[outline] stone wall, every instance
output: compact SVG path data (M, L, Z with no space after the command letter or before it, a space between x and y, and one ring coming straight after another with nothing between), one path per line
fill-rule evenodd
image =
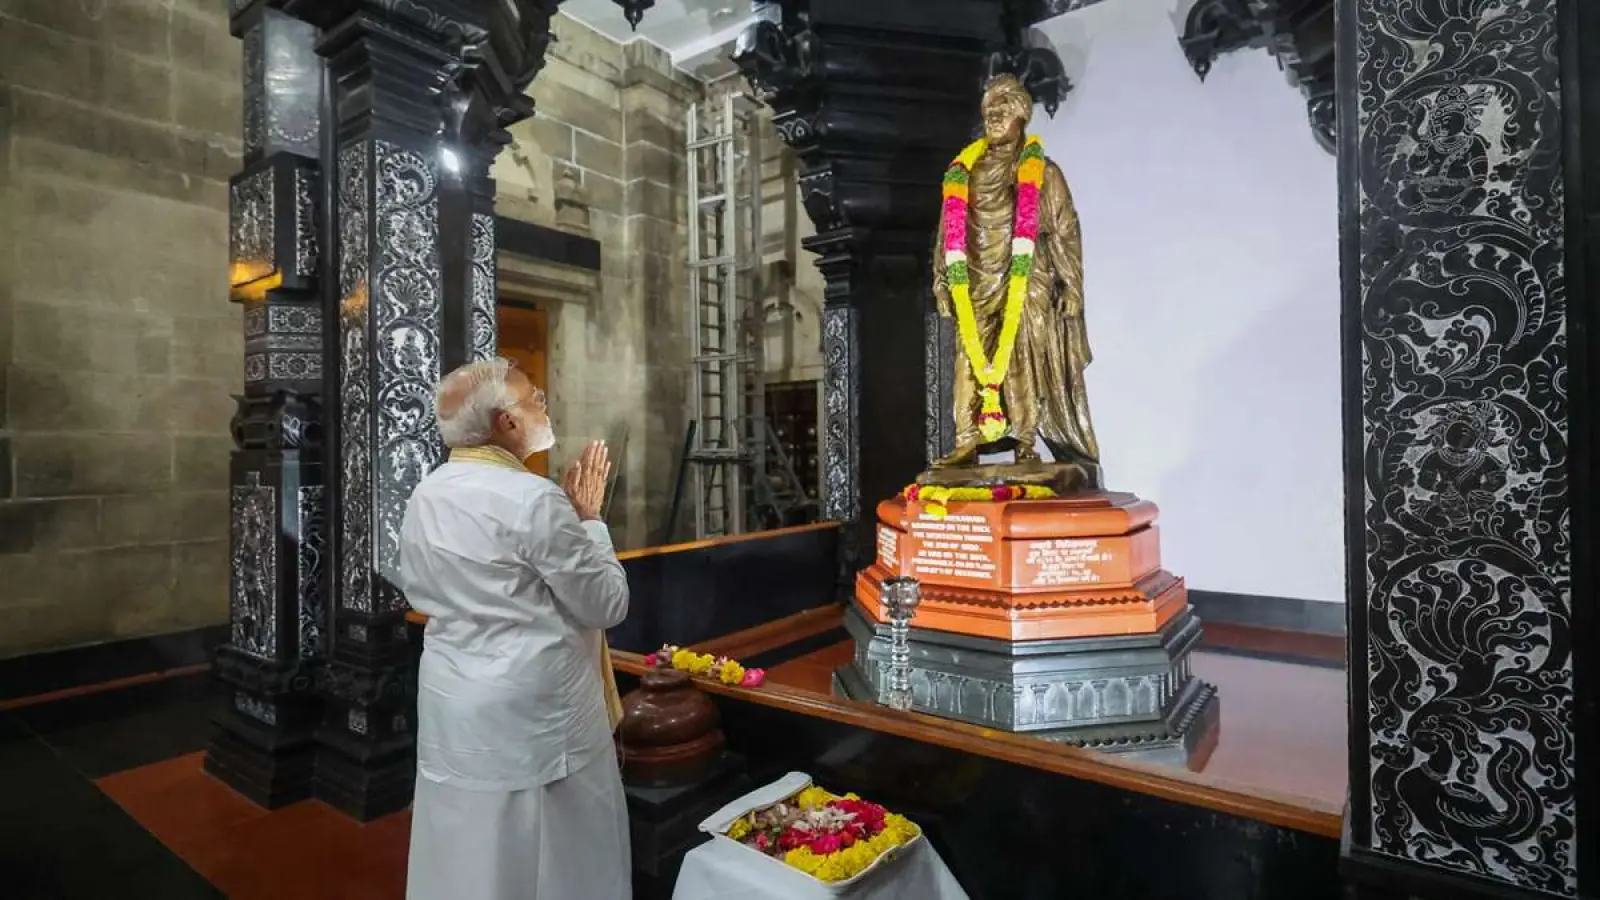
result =
M241 167L239 43L228 35L225 4L211 0L133 0L96 4L49 0L0 0L0 440L0 656L218 624L226 619L229 424L241 371L242 342L238 308L227 301L227 180ZM685 177L682 120L702 85L674 69L663 51L643 42L621 45L562 15L547 66L532 90L539 114L515 129L517 141L495 165L502 215L593 235L603 246L601 277L573 271L571 294L550 299L550 396L561 442L551 462L559 470L588 439L606 438L622 453L611 521L620 546L653 542L663 526L688 413L689 347L684 305Z
M501 154L493 173L499 184L498 212L503 215L591 235L602 244L602 269L598 291L578 292L550 306L550 404L559 439L551 469L560 470L589 439L604 438L621 454L610 519L619 547L655 543L664 526L688 414L690 348L685 306L686 184L683 120L688 105L701 95L701 83L674 69L664 51L640 40L623 46L562 14L551 23L558 39L551 47L547 65L530 91L537 104L536 117L513 128L516 144Z
M212 624L225 620L230 393L238 388L242 342L237 308L226 301L226 181L240 166L239 48L227 31L225 4L211 0L120 0L112 3L0 0L0 380L0 621L0 656Z

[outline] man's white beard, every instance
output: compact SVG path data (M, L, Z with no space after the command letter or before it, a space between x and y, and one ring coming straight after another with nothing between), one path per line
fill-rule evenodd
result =
M555 447L556 439L551 425L546 424L530 430L530 438L522 450L521 457L524 459L535 454L545 452Z

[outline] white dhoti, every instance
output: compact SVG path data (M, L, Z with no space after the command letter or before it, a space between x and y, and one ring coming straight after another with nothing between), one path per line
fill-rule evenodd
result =
M630 900L631 874L626 803L615 758L601 756L556 781L537 788L512 792L469 791L438 783L419 775L416 785L408 869L407 900Z

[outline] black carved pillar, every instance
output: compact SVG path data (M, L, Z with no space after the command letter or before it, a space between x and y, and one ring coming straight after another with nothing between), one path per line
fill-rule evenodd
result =
M314 756L313 732L322 708L311 687L324 650L322 572L325 549L320 398L322 370L322 313L318 295L319 242L317 217L320 60L315 53L316 29L262 3L236 4L231 30L243 40L245 168L230 184L230 280L232 299L244 305L244 388L232 426L236 445L231 461L230 638L217 654L216 673L228 696L206 756L206 769L261 805L273 807L310 794Z
M404 807L410 800L415 772L415 652L406 634L404 597L396 584L400 525L411 490L444 458L432 411L432 391L444 371L495 350L493 184L487 173L508 125L532 113L523 91L542 62L554 0L507 2L500 0L287 0L284 8L322 30L316 50L326 62L325 114L329 123L320 150L332 186L325 192L335 233L322 304L328 323L326 430L338 461L328 472L330 550L328 660L318 679L324 705L315 782L316 795L357 818L368 819Z
M445 298L439 223L441 92L454 57L429 4L407 4L405 17L379 3L337 3L319 50L329 64L334 134L329 165L337 186L338 284L332 331L338 350L329 392L339 397L331 421L339 463L332 501L331 658L320 684L326 705L316 783L318 797L364 821L404 807L411 798L414 775L414 652L407 639L404 598L396 584L400 524L411 489L443 458L432 415L431 391L441 374Z
M997 0L925 0L915 3L865 3L858 0L787 0L756 5L762 18L742 35L734 58L754 88L773 109L775 129L798 154L800 197L818 232L803 245L815 254L826 284L823 317L825 515L847 525L844 566L851 575L871 551L871 518L875 504L894 495L926 466L931 434L925 392L928 329L933 326L930 275L943 169L974 135L986 53L1007 43L1005 7Z
M1600 896L1595 716L1596 614L1594 288L1600 220L1600 6L1585 0L1394 4L1340 0L1338 24L1350 667L1350 780L1345 866L1353 897L1484 898Z
M442 235L470 235L470 241L446 239L440 248L444 282L471 302L447 304L445 309L443 367L446 372L471 359L485 359L495 355L497 271L495 253L495 185L489 174L496 155L511 141L508 126L533 114L533 102L523 92L543 66L553 5L528 7L521 31L529 43L493 45L485 33L465 33L456 49L458 58L448 73L444 96L444 164L439 211Z

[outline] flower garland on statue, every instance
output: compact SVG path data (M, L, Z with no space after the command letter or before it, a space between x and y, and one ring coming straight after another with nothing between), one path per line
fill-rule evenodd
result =
M970 176L972 167L988 147L988 140L981 138L966 147L949 166L943 180L944 225L943 250L948 287L954 308L960 340L980 387L981 406L977 418L980 434L987 443L1004 438L1009 426L1001 400L1001 389L1011 360L1026 298L1039 228L1039 205L1045 165L1042 143L1037 136L1028 136L1019 159L1013 232L1006 300L999 337L993 358L987 357L977 326L971 296L966 249Z
M701 654L675 645L665 644L655 653L645 656L645 664L650 667L679 669L693 676L710 677L724 684L756 688L765 682L765 670L758 668L747 669L738 662L727 657L714 657L709 654Z
M999 503L1020 500L1050 499L1058 496L1053 489L1039 485L998 485L982 487L953 487L913 484L904 489L901 495L904 500L923 504L923 512L936 519L943 519L948 513L948 505L953 502L992 502Z
M921 829L907 819L852 794L838 796L812 785L788 800L749 813L732 822L725 835L770 856L781 858L785 863L826 883L850 879L875 863L885 853L918 837Z

